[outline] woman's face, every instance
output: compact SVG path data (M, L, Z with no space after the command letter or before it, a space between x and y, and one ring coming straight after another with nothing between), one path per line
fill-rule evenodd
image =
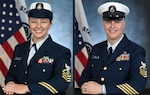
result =
M45 38L48 34L48 31L52 23L50 22L49 18L35 18L31 17L30 16L29 21L30 30L32 34L32 38L34 42L38 42Z

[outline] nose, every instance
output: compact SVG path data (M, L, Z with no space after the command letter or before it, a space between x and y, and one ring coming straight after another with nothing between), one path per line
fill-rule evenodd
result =
M114 28L115 26L115 21L111 21L111 28Z
M41 28L41 23L38 22L36 27L39 28Z

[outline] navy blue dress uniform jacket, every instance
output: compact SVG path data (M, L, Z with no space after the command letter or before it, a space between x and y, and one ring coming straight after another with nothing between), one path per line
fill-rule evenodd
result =
M70 67L70 59L71 55L70 50L52 41L51 37L49 36L33 57L31 60L29 65L27 65L27 61L29 50L30 45L30 41L20 44L15 47L14 53L10 68L6 77L6 78L5 82L14 81L15 83L22 84L27 84L31 93L31 95L50 95L58 93L65 93L66 90L71 80Z
M145 49L140 46L129 40L128 39L125 34L125 36L121 41L116 48L114 52L108 60L107 57L107 41L106 41L99 43L94 46L93 47L92 51L89 57L88 63L86 67L83 71L78 83L80 87L84 82L91 81L95 81L99 83L100 84L104 84L106 88L106 93L109 94L116 94L114 95L123 94L139 94L142 92L146 85L147 79L147 73L145 61Z

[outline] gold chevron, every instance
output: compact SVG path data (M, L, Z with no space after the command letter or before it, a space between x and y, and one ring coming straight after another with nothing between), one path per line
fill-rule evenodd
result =
M67 82L71 82L71 76L70 72L68 72L65 68L62 72L62 76L66 81Z

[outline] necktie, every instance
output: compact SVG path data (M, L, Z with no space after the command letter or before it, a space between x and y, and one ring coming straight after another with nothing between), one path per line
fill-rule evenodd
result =
M113 52L112 48L111 46L108 50L108 60L112 54L112 50Z
M108 55L110 56L111 55L113 50L112 51L112 47L110 47L108 51Z
M31 46L34 47L35 51L37 52L36 44L35 43Z

